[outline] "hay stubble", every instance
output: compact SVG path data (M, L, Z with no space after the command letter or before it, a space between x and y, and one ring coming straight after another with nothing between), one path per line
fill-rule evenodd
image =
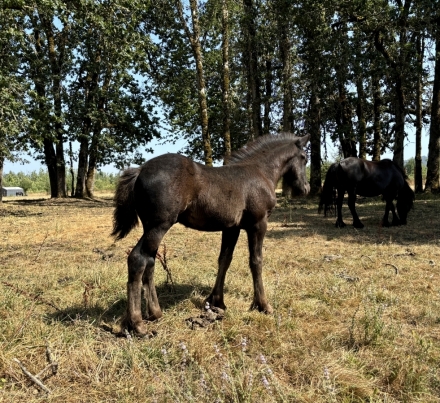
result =
M271 317L248 311L253 296L245 233L241 234L227 278L225 290L226 316L222 321L200 330L191 330L184 320L199 314L215 280L220 234L196 232L176 224L165 237L167 259L174 281L174 290L167 283L167 276L158 261L155 278L164 318L150 326L156 337L145 339L117 337L102 325L116 330L126 302L126 253L141 235L140 228L115 245L110 237L112 208L110 197L102 197L100 201L7 200L0 208L2 270L0 304L0 401L31 402L41 401L90 402L167 401L222 402L324 402L381 401L436 402L440 392L439 370L440 354L440 252L439 199L427 197L417 200L406 227L382 228L378 225L383 209L382 201L374 199L360 203L359 213L366 227L362 230L334 228L332 219L317 216L316 200L304 200L278 205L270 220L264 246L264 283L275 312ZM44 381L52 393L46 397L29 380L13 360L18 359L34 374L46 365L44 352L48 342L59 365L58 373Z

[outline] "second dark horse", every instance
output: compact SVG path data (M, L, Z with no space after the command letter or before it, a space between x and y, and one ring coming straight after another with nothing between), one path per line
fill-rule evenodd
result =
M337 163L332 164L327 172L319 205L319 213L324 206L324 215L334 207L334 193L337 193L336 202L337 214L336 227L345 227L342 217L342 207L344 195L348 192L348 205L353 218L353 225L356 229L365 227L360 220L355 208L356 195L371 197L382 195L386 203L384 216L381 224L386 227L391 226L387 218L391 210L393 217L391 225L406 225L408 212L412 208L415 198L414 193L407 182L405 174L401 168L391 160L369 161L353 157L349 157ZM396 198L397 215L393 202Z
M206 167L178 154L167 154L151 159L139 168L130 168L123 172L116 190L113 235L119 239L123 238L138 224L138 216L143 225L143 235L131 252L128 259L127 310L123 325L141 335L148 331L143 319L154 320L162 316L154 283L154 267L157 250L164 235L176 222L191 228L203 231L223 231L216 283L207 300L214 307L225 308L223 291L226 273L232 260L233 252L241 229L246 230L250 257L249 262L253 280L254 294L251 308L271 314L272 309L265 296L262 278L262 246L267 227L267 219L276 203L275 187L282 176L284 183L283 188L290 186L292 194L305 195L311 190L306 178L306 155L303 149L310 137L297 137L287 132L276 136L263 136L233 154L228 164L220 167ZM145 302L146 313L142 315L142 295Z

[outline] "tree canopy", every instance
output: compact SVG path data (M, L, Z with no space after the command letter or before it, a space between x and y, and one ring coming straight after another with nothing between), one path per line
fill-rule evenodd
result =
M386 0L353 1L217 0L130 1L126 0L24 1L2 1L0 12L0 161L16 158L17 152L29 152L47 164L52 197L66 196L66 168L70 159L71 173L76 172L75 196L93 196L94 172L102 165L111 163L120 168L143 161L142 152L153 138L161 136L164 141L186 140L183 153L204 163L221 162L233 150L259 135L291 130L299 135L311 133L310 159L312 193L318 192L321 185L321 166L327 155L327 145L332 144L343 157L354 156L377 160L387 149L393 153L393 160L403 167L404 161L413 157L417 191L439 189L440 123L440 9L438 1ZM429 153L426 183L422 185L421 142L424 128L429 134ZM416 155L409 155L404 148L407 141L416 143ZM78 142L79 152L70 151L69 142Z

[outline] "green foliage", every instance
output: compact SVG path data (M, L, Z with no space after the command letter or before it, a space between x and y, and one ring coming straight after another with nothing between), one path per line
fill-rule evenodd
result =
M413 177L415 173L415 158L411 158L405 162L405 166L404 166L406 173L409 177ZM427 169L426 163L423 163L422 161L422 176L425 177L426 177Z

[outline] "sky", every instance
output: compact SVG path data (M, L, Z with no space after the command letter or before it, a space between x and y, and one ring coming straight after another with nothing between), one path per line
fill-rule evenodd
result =
M27 156L22 156L29 161L27 164L13 163L5 160L3 173L5 174L11 172L17 173L19 172L30 173L34 171L38 172L41 167L45 169L45 165L42 165L40 161L36 161ZM185 143L183 140L174 144L160 144L161 140L155 140L151 143L151 147L154 151L154 154L144 153L145 159L150 159L156 156L168 153L176 153L184 147ZM415 156L415 145L414 136L410 135L405 141L404 156L405 160L409 159ZM429 131L425 129L422 135L422 156L428 156ZM113 166L110 165L101 167L100 171L107 173L118 173L118 169ZM337 154L333 147L332 148L328 142L328 156L329 160L333 160ZM382 158L388 158L392 159L392 153L388 151L388 152L382 155Z

